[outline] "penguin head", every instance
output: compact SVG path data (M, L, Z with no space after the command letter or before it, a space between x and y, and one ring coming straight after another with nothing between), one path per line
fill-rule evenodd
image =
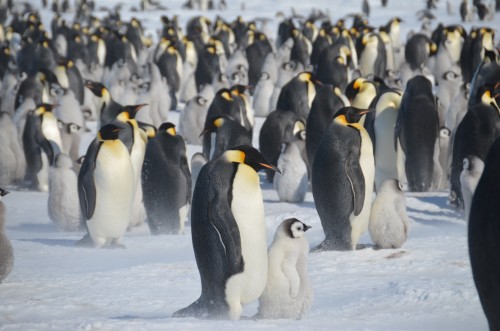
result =
M477 98L476 102L481 103L492 106L493 107L500 113L500 108L497 102L496 103L496 99L499 95L500 94L496 94L496 90L500 87L500 83L488 83L479 87L478 91L477 92Z
M155 137L157 132L157 131L156 127L150 124L138 121L138 125L139 127L146 136L146 139L150 139Z
M112 124L107 124L100 129L97 134L97 137L99 141L112 140L117 140L119 137L119 131L122 129L116 125Z
M207 133L211 133L217 131L217 129L223 126L226 121L230 120L234 120L233 118L227 115L221 115L223 116L218 116L213 118L207 122L207 126L204 129L199 136L200 137L201 137Z
M451 130L449 128L445 127L441 127L439 131L439 134L441 138L449 138L451 134Z
M306 132L305 131L306 126L304 122L305 121L300 120L296 120L293 127L293 136L296 136L302 131Z
M370 112L370 110L368 109L362 109L350 106L346 107L344 107L338 110L336 114L335 113L335 118L338 117L343 117L342 120L348 122L345 124L350 123L358 123L362 116Z
M285 231L286 235L289 237L294 239L303 237L305 232L312 227L308 225L295 218L290 218L288 219L287 219L282 222L283 226L282 230Z
M176 135L176 131L175 126L173 123L169 122L166 122L161 124L158 130L160 131L158 132L165 132L169 135L171 136L175 136Z
M101 98L107 94L108 96L109 94L109 92L105 86L99 82L87 81L85 84L86 87L89 88L94 95Z
M120 112L117 116L116 118L120 121L125 122L132 119L135 119L136 113L142 108L148 104L140 104L138 105L129 105L122 107L121 111Z
M54 105L50 104L43 103L38 105L37 106L33 112L33 114L37 116L41 116L47 112L52 112L53 108L54 110Z
M65 169L71 169L73 165L71 158L67 155L63 153L59 153L55 158L54 164L56 168Z
M251 146L247 145L240 145L240 146L232 148L224 152L221 156L228 162L238 163L247 165L254 169L257 172L263 169L269 169L279 173L282 173L277 167L270 164L262 155L259 151Z

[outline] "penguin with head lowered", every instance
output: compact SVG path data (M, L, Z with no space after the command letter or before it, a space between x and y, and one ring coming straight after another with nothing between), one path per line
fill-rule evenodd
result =
M336 116L325 132L316 152L312 169L312 191L316 206L326 238L316 249L323 250L351 250L355 249L361 234L367 229L374 183L374 162L372 142L366 130L358 121L367 111L352 107L347 107L338 111Z
M112 98L109 90L102 84L97 82L87 81L85 85L97 98L97 103L98 115L97 113L99 119L98 123L98 127L101 127L113 121L121 110L122 106L118 103Z
M201 296L194 303L174 313L174 317L185 317L189 316L238 320L241 315L243 306L259 297L265 289L268 265L266 231L262 194L259 183L258 171L266 168L278 171L276 167L269 164L257 150L249 146L240 146L225 152L218 158L207 163L202 169L198 177L193 196L191 215L191 225L193 246L196 260L200 275L202 291Z
M160 126L155 136L148 140L142 171L142 182L143 200L150 230L152 234L184 233L184 223L186 219L191 198L191 175L186 154L186 146L182 137L176 134L175 126L167 121Z
M14 258L13 249L12 245L9 239L5 233L5 228L6 218L5 216L6 212L6 208L4 204L1 200L4 196L8 194L9 192L0 187L0 283L9 275L12 270L14 262Z
M90 237L94 246L99 247L109 244L119 247L123 247L121 242L129 224L131 210L135 191L134 172L128 149L119 138L120 127L114 124L107 124L99 130L97 137L90 145L87 151L78 176L78 192L81 211Z
M498 138L491 146L485 161L485 165L483 173L475 191L470 211L468 229L468 243L472 274L482 307L488 321L490 330L500 330L500 316L498 313L500 310L500 286L499 282L500 276L500 206L498 202L500 183L500 174L498 170L500 166L500 141Z
M256 317L266 319L300 319L309 309L312 303L313 295L313 291L307 273L307 256L309 252L309 245L307 240L304 236L305 232L312 227L294 218L290 218L285 220L278 226L272 243L268 251L269 259L268 274L266 287L259 299L259 310Z

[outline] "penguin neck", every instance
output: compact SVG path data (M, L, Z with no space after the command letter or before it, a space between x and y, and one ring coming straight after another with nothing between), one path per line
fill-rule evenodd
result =
M367 84L366 87L362 88L359 93L355 96L352 102L352 106L355 107L362 109L368 109L372 101L373 101L376 96L376 92L375 87L371 84Z

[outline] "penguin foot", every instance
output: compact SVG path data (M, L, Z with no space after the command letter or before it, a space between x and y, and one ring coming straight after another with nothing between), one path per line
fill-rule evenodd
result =
M75 245L79 247L93 247L94 245L93 241L88 233L86 233L80 240L76 241Z
M372 247L375 247L371 244L357 244L356 246L356 250L360 250Z
M317 246L310 251L311 253L325 251L347 251L352 250L352 246L349 243L345 244L340 244L333 240L327 240L325 239L322 243Z
M119 249L126 249L126 246L123 244L115 242L112 242L108 247L112 249L118 248Z

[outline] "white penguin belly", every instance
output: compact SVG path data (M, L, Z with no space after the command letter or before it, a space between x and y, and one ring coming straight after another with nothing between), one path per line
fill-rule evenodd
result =
M259 184L259 177L252 168L244 164L240 164L233 183L233 197L231 208L239 230L241 242L241 249L244 262L244 268L243 272L232 276L227 280L225 293L227 302L230 308L230 314L232 319L236 319L240 316L234 316L233 313L241 313L241 306L258 298L264 290L266 284L268 264L267 252L266 229L264 217L264 210L262 194Z
M366 46L362 53L360 61L359 66L364 76L371 74L374 74L375 69L374 67L375 61L378 55L377 50L375 47Z
M48 158L47 154L43 151L42 150L41 155L42 167L38 172L36 175L38 183L38 188L40 191L47 192L49 189L49 167L50 167Z
M46 139L51 141L57 144L57 145L61 150L62 152L62 142L60 132L57 123L57 119L52 113L48 112L43 115L42 124L41 126L42 132Z
M88 229L92 238L117 239L121 239L127 228L129 221L133 197L134 197L134 175L132 166L128 152L124 145L119 141L115 141L114 144L120 144L123 146L114 146L110 148L106 146L101 147L96 161L96 165L94 175L94 180L96 188L96 204L93 216L87 223Z
M374 180L374 169L375 171L373 152L373 147L369 136L367 132L364 130L360 132L362 138L361 141L360 157L359 162L364 176L365 186L365 195L362 210L358 216L354 216L354 212L349 216L351 227L351 241L354 250L361 235L367 229L369 220Z

